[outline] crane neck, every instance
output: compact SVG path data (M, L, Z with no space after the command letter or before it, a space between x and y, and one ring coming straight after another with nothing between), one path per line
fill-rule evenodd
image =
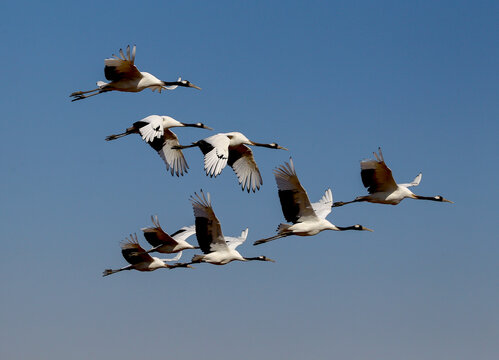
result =
M336 227L338 231L354 230L357 230L356 226L349 226L345 227L335 226Z

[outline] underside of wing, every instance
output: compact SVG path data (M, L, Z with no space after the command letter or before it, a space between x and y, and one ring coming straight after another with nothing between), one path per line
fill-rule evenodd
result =
M241 145L234 147L230 147L229 152L228 164L232 167L238 178L243 190L247 189L248 193L251 189L254 193L263 183L261 175L253 156L252 150L247 145Z
M333 204L333 198L331 189L326 189L325 193L321 199L317 202L311 204L314 211L319 218L325 219L330 212Z
M140 134L143 140L149 143L150 142L157 138L161 138L163 136L164 132L163 124L163 120L161 116L155 115L151 115L135 123L134 125L141 125L139 129Z
M225 237L225 241L226 241L228 247L233 250L243 243L244 243L247 238L248 233L249 229L247 227L241 234L239 237Z
M153 216L152 218L153 224L156 226L152 227L142 228L142 230L147 241L152 247L156 247L162 245L170 245L174 246L178 243L174 239L163 230L159 223L157 216Z
M187 172L188 166L182 151L181 149L175 149L172 147L180 145L177 136L168 129L164 130L163 143L161 149L157 150L160 156L166 164L166 169L170 171L172 175L182 176Z
M124 242L121 243L122 254L126 261L133 265L143 262L152 262L153 260L151 256L139 245L138 240L136 235L130 235L130 239L127 238Z
M411 183L407 183L399 184L401 186L407 187L418 186L422 178L422 173L419 173Z
M133 49L132 54L130 54L130 48L128 45L127 50L127 55L125 56L121 48L120 51L120 57L113 55L113 57L105 59L105 76L107 80L113 81L117 81L125 79L131 80L140 78L142 76L140 72L134 64L135 52L135 45Z
M215 214L211 206L211 201L209 193L207 193L207 197L201 190L200 195L196 193L190 199L193 207L195 219L196 235L200 248L205 254L222 249L227 249L227 245L223 236L220 223Z
M192 235L196 234L196 230L195 225L190 225L192 226L187 226L183 227L171 235L171 237L177 241L184 241Z
M207 175L211 177L215 177L220 174L223 169L227 165L229 154L228 147L229 149L230 140L224 135L218 134L213 136L209 137L198 142L200 148L204 155L204 167Z
M295 223L308 217L316 217L315 213L305 190L300 183L295 171L294 165L292 160L290 157L290 162L280 166L274 170L274 174L276 181L282 209L285 219L289 222Z
M380 149L379 148L380 154L374 153L376 160L370 159L361 161L361 176L363 184L367 189L370 194L381 192L394 191L397 189L397 185L393 178L392 173L385 163Z

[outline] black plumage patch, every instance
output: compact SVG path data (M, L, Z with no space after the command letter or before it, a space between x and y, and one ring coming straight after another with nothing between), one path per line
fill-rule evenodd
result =
M151 246L155 247L163 244L163 243L158 237L156 232L155 231L149 232L145 231L147 232L144 232L144 236L146 240Z
M105 66L105 68L104 70L106 79L112 81L119 80L121 77L120 73L116 70L116 67L112 66Z
M149 261L150 257L150 256L143 251L139 250L135 248L124 248L126 249L122 249L122 254L126 261L133 265L140 263L144 261Z
M372 193L376 191L375 187L376 183L377 182L373 181L375 176L375 169L363 169L361 172L361 177L364 187L366 187L367 188L369 193Z
M162 135L161 137L157 137L155 138L150 142L147 143L152 147L152 148L158 152L159 151L162 149L165 143L164 137Z
M201 217L196 217L195 221L196 231L196 235L200 249L206 254L211 252L210 248L213 237L212 230L211 232L213 222L207 218Z
M204 155L205 155L211 151L214 147L210 144L207 142L203 140L201 140L196 143L199 147Z
M241 153L238 151L230 150L229 148L228 164L231 168L232 167L234 163L242 157L242 153Z
M292 190L279 190L278 193L282 209L284 216L287 221L292 223L296 223L299 218L300 207L295 198L295 194L298 194L298 191Z
M138 129L139 129L147 125L149 125L149 123L147 122L142 121L138 121L134 123L133 122L133 126Z

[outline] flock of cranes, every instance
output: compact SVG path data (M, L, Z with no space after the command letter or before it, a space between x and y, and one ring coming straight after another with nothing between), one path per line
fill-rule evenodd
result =
M210 194L202 191L190 197L195 219L195 225L183 227L171 235L165 232L160 225L157 217L152 217L153 227L142 228L143 236L152 247L148 250L142 248L135 233L121 243L122 255L129 265L116 270L105 269L103 277L125 270L152 271L162 268L171 269L182 267L186 268L198 263L221 265L234 261L275 261L264 256L244 257L236 249L248 237L248 228L238 237L223 236L220 222L216 216L212 207ZM335 225L326 219L333 208L356 202L366 202L396 205L405 198L453 203L439 195L431 197L416 195L407 188L419 185L422 177L421 173L410 183L399 184L395 182L379 148L373 159L361 161L361 179L369 194L347 202L333 202L332 189L327 189L319 202L311 203L306 191L299 181L292 158L274 170L283 217L291 224L279 223L276 235L255 241L254 246L292 235L303 236L313 236L325 230L344 231L348 230L374 231L359 224L344 227ZM122 133L107 136L106 141L114 140L131 134L137 134L160 155L171 175L182 176L189 169L182 150L198 146L204 156L204 169L207 176L217 177L228 164L235 172L242 189L248 192L259 190L262 183L262 177L249 145L274 149L289 150L275 143L259 143L251 140L239 132L219 133L186 145L181 145L176 135L169 129L175 127L192 127L213 130L202 123L189 124L180 122L168 116L152 115L136 122ZM165 82L146 72L140 72L134 63L136 47L127 46L126 54L120 49L119 55L105 60L105 76L109 83L99 81L95 90L73 92L70 96L74 102L109 91L140 92L148 87L153 91L173 90L179 86L201 89L188 81L180 78L174 82ZM182 263L178 262L184 250L200 249L204 254L195 254L190 262ZM153 252L178 255L172 258L162 259L151 256ZM195 233L199 247L188 243L187 239Z

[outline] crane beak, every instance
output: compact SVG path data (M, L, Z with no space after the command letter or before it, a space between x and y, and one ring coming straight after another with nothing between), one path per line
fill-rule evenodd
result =
M442 201L443 202L454 203L454 202L443 198Z
M277 149L281 149L283 150L290 151L286 148L278 145L277 148Z
M191 83L189 83L189 87L196 88L194 89L203 90L201 88Z
M214 129L205 125L203 125L202 128L210 130L212 130Z
M264 260L269 261L275 263L275 260L268 258L267 258Z
M371 231L369 232L374 232L374 230L364 227L363 228L362 230Z

